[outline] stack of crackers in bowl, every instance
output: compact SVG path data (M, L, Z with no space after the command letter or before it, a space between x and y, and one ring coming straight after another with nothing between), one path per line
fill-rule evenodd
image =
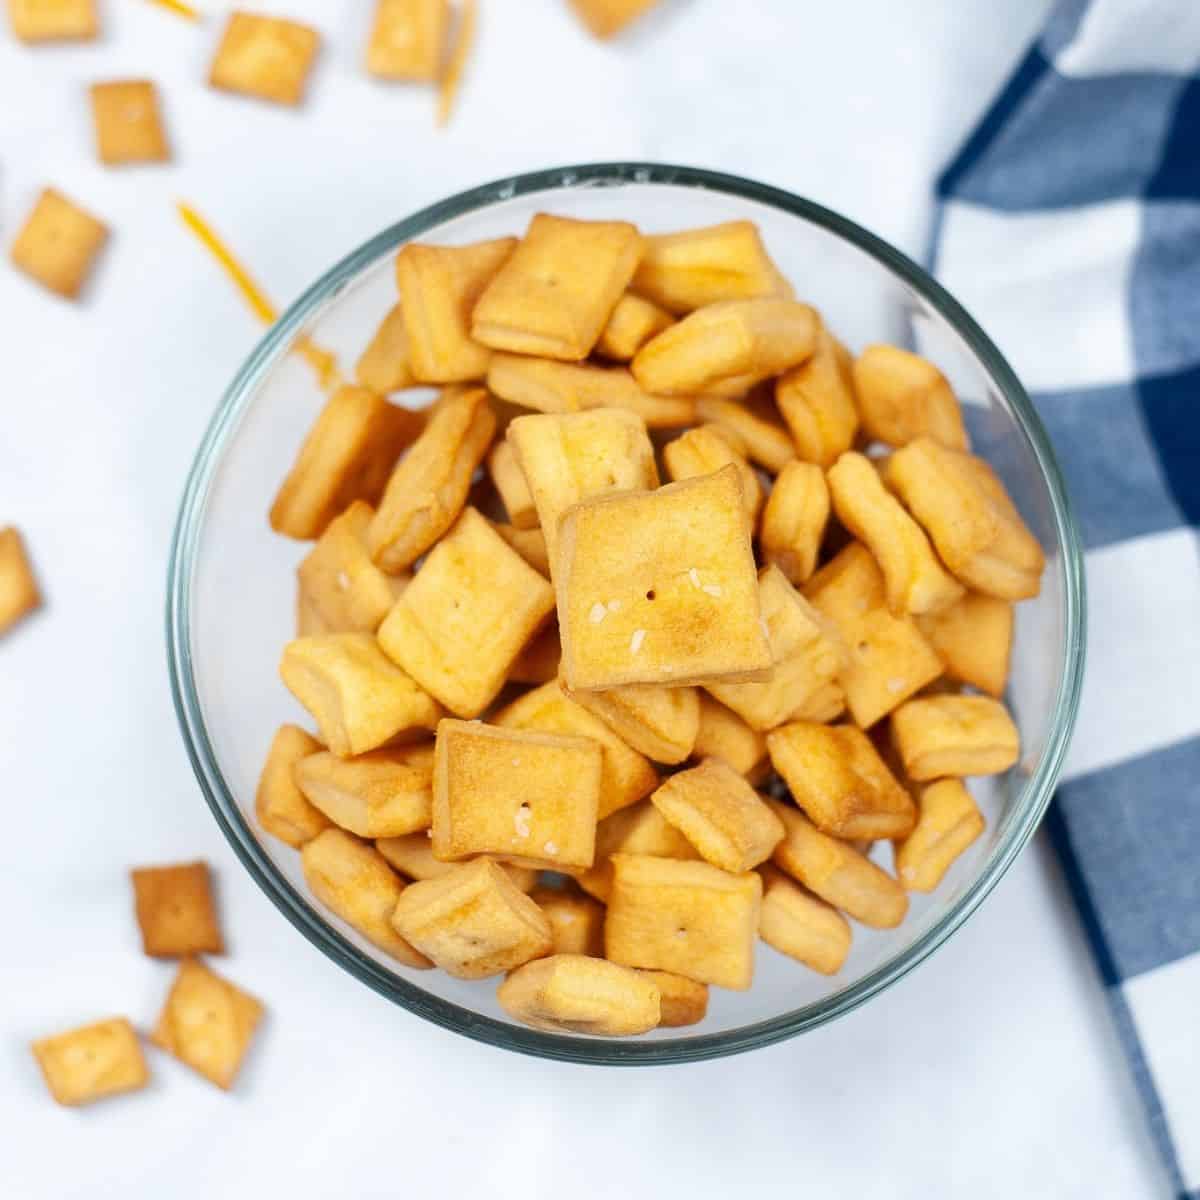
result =
M335 391L309 431L269 514L276 532L314 543L298 569L297 637L282 650L281 677L315 725L278 730L257 791L261 827L297 849L315 898L407 968L440 968L463 980L499 980L497 1000L513 1019L543 1030L617 1036L703 1021L710 987L749 990L760 938L808 969L835 975L851 947L853 923L892 929L905 918L910 890L931 891L985 825L964 779L1008 770L1019 757L1019 734L1003 703L1016 602L1038 594L1044 556L992 468L972 453L955 393L935 365L897 346L873 345L854 356L780 274L751 221L645 236L633 224L536 215L523 235L461 246L406 244L395 259L398 299L360 355L354 384ZM426 408L405 407L406 391L440 388Z

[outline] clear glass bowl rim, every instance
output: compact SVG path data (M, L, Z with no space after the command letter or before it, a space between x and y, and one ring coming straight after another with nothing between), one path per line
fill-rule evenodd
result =
M228 387L206 432L187 479L170 550L166 612L168 666L174 706L194 773L216 820L246 869L276 906L307 939L356 978L409 1011L443 1027L491 1045L556 1060L613 1065L661 1064L703 1060L765 1046L811 1029L853 1010L910 972L944 942L974 913L1034 833L1052 796L1077 713L1084 669L1086 616L1082 549L1063 479L1044 428L1018 378L998 349L960 304L917 264L871 232L827 208L778 188L729 174L677 165L635 162L582 164L523 173L460 192L395 223L360 246L310 286L269 329ZM822 228L872 256L921 295L961 335L1005 397L1044 477L1062 555L1065 586L1065 633L1064 662L1045 752L1020 796L1008 830L979 875L938 923L894 958L827 999L735 1030L695 1037L645 1041L555 1035L509 1025L440 999L384 969L317 916L314 905L284 878L258 843L220 771L201 713L189 641L192 581L209 491L225 448L264 376L285 353L312 315L387 253L447 221L482 208L527 194L584 187L636 185L646 183L706 189L772 206Z

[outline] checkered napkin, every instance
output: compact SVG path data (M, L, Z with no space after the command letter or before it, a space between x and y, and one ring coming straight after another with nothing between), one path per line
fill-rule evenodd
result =
M940 182L933 259L937 275L989 331L1032 393L1065 473L1085 544L1090 616L1088 678L1070 760L1047 823L1077 900L1157 1142L1181 1197L1200 1199L1200 551L1200 0L1059 0L1044 31Z

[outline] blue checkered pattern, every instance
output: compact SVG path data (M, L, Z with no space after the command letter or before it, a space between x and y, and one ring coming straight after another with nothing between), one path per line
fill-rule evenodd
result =
M1180 1197L1200 1199L1200 562L1196 530L1200 520L1200 0L1062 0L989 112L942 178L932 258L938 274L992 334L1026 382L1055 444L1076 508L1086 548L1091 613L1089 675L1076 742L1048 823L1080 910L1153 1131Z

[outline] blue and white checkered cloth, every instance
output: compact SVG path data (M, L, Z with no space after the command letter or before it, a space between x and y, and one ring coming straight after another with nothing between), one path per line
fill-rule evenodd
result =
M1075 506L1085 544L1090 616L1088 678L1068 768L1047 822L1080 909L1155 1136L1181 1198L1200 1199L1200 556L1196 531L1200 521L1200 0L1059 0L1044 31L940 182L933 259L937 274L989 331L1028 387L1054 442Z

